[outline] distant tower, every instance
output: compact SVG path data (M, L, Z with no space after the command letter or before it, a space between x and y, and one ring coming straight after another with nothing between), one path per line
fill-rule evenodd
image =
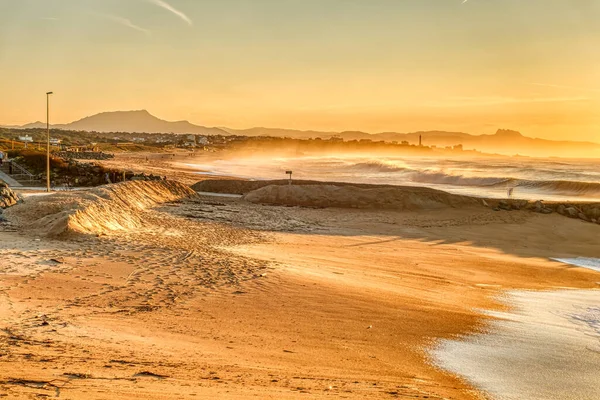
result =
M422 147L422 135L419 135L419 147Z

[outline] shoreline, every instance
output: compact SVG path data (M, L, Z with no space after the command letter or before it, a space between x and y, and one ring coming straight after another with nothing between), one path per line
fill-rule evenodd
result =
M145 172L176 179L191 185L201 180L213 179L232 180L257 180L264 181L285 179L284 170L294 169L294 180L301 179L323 182L335 180L345 183L362 184L372 184L371 179L379 179L375 185L430 187L455 194L481 198L492 198L497 200L510 199L506 194L511 185L508 181L505 188L500 183L475 185L470 182L477 177L463 176L459 173L446 175L442 181L435 181L435 173L424 181L399 180L388 174L404 173L404 167L374 163L368 159L363 163L358 163L355 167L367 168L354 171L353 174L363 172L367 175L361 179L344 175L347 171L338 176L332 177L318 173L314 166L302 164L300 158L291 163L282 159L273 164L273 160L268 158L258 164L260 160L251 157L242 159L248 161L248 168L243 168L240 163L240 159L235 157L235 153L209 153L201 152L197 153L177 152L179 153L141 154L132 153L117 154L115 159L100 162L107 167L131 169L132 164L138 164L134 172ZM549 202L578 202L585 193L561 180L553 181L542 180L538 182L532 181L516 188L514 199L541 200ZM599 192L595 194L588 193L582 202L600 202ZM213 165L215 161L224 161L229 167L218 168ZM511 178L511 174L502 179L521 181L526 178ZM498 180L484 175L478 178L482 180ZM374 172L383 172L383 177L369 175ZM584 185L594 184L594 182L581 181L577 183ZM453 183L455 179L461 182L464 178L465 184ZM553 189L547 184L555 184L559 186ZM427 172L414 170L415 174ZM334 163L332 169L340 166ZM542 185L536 189L536 184ZM304 159L311 160L310 156ZM239 156L244 157L243 153Z
M571 289L556 291L507 291L502 296L502 301L510 307L509 311L487 313L494 318L482 332L449 340L441 340L430 352L434 365L463 377L475 387L489 394L495 399L511 400L543 398L549 400L591 400L600 397L597 379L600 371L600 290Z

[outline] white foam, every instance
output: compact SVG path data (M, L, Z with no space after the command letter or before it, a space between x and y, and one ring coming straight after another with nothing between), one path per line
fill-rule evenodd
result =
M567 264L589 269L594 270L600 272L600 258L591 258L579 257L577 258L552 258L552 260Z
M532 399L559 400L600 400L600 387L598 378L600 374L600 290L564 290L555 292L511 292L509 298L516 311L496 315L499 319L492 322L488 333L469 336L459 340L444 340L431 352L434 364L466 378L471 384L487 393L493 399L503 400Z

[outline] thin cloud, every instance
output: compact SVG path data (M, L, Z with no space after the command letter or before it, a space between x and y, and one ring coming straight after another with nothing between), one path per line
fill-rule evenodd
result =
M165 1L161 0L147 0L151 3L168 11L172 13L181 19L189 25L192 26L193 22L186 14L179 10L175 8L171 5Z
M468 2L468 0L463 0L462 4L464 4Z
M596 92L600 92L600 89L571 86L565 85L550 84L540 83L530 83L530 85L545 87L576 90L583 91Z
M130 20L126 18L118 16L107 14L99 14L97 15L101 17L112 21L116 23L132 29L143 33L148 36L152 35L151 34L151 31L141 27L135 24Z
M451 107L474 106L489 106L513 104L553 103L582 102L590 101L590 99L586 97L527 97L523 98L515 97L455 97L447 100L449 101L431 103L428 105L435 107Z

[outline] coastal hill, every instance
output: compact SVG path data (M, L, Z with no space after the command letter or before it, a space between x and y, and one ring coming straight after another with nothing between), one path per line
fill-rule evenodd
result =
M146 110L139 110L135 111L127 111L105 112L90 116L71 123L52 125L53 129L96 132L119 132L142 133L168 133L189 134L212 135L229 135L229 133L221 129L195 125L187 121L180 121L172 122L163 120L156 117L151 114ZM20 126L11 126L10 128L32 129L33 128L46 128L46 124L40 121Z
M195 125L187 121L169 122L156 117L145 110L129 111L106 112L87 117L69 124L51 125L55 129L72 130L79 131L149 133L165 133L211 135L270 136L297 139L319 138L323 139L338 138L346 140L365 140L395 142L405 141L416 145L421 138L423 145L440 147L462 145L466 149L476 149L483 152L513 155L518 154L536 156L600 156L600 144L591 142L557 141L527 137L516 131L499 129L495 134L475 135L461 132L427 131L408 133L387 132L372 134L359 131L331 132L265 128L255 128L239 130L222 127L208 127ZM37 128L45 128L45 124L40 121L26 125L9 127L22 129Z

